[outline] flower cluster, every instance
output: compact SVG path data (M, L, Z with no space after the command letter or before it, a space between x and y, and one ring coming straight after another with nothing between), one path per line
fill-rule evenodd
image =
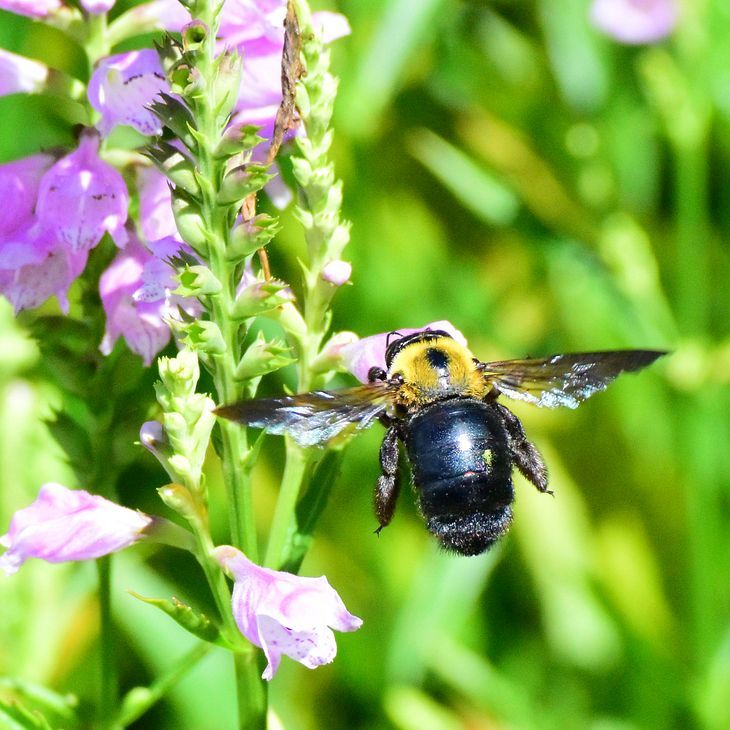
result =
M190 252L183 244L172 210L168 179L139 154L126 155L123 170L113 167L109 137L117 126L129 126L148 139L162 134L162 124L149 107L171 88L157 50L142 49L98 58L86 92L90 115L98 121L81 134L77 148L66 155L39 154L0 166L0 192L14 201L14 209L0 224L0 292L19 310L36 308L55 295L63 311L68 312L68 288L84 272L89 254L107 232L121 251L101 277L100 292L108 325L100 350L107 355L119 337L148 364L170 339L170 320L183 308L189 315L199 312L197 303L173 294L177 286L172 260ZM265 136L270 136L281 100L281 57L284 40L285 0L258 2L227 0L223 6L219 36L220 49L234 49L247 59L230 125L232 130L255 123ZM110 25L109 33L118 41L153 30L181 31L191 16L176 0L156 0L130 9ZM39 62L0 50L0 95L16 93L43 93L56 71ZM0 9L48 22L61 15L82 17L78 9L55 0L0 0ZM327 40L332 40L350 32L345 17L331 13L314 15ZM81 5L86 14L106 13L114 4L113 0L82 0ZM130 197L138 198L139 221L129 221ZM283 203L290 198L279 187L271 193Z

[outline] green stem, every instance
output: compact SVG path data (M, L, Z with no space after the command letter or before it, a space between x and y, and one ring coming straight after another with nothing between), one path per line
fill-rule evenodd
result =
M234 378L243 338L242 325L231 319L230 314L235 295L234 267L229 264L225 255L230 235L229 209L218 204L218 195L223 172L220 161L215 158L214 151L221 137L225 122L213 107L214 102L207 93L201 93L195 100L196 121L199 134L198 159L202 192L201 211L208 233L208 262L213 275L221 282L222 290L210 298L210 317L219 327L225 346L224 352L210 357L218 398L225 403L235 402L243 396L243 386ZM232 539L254 562L258 558L251 486L244 460L248 453L246 431L233 423L220 423L221 434L223 474L228 498ZM267 698L257 664L259 652L251 651L234 654L240 728L266 728ZM212 0L200 0L194 6L194 15L209 27L195 65L204 82L213 89L217 74L215 44L218 25L218 4ZM230 606L226 606L224 616L230 616ZM201 548L205 551L207 546L201 542Z
M237 680L237 697L239 709L239 730L266 730L267 724L267 686L261 678L260 653L256 652L245 654L237 653L233 655L234 664ZM245 712L241 712L241 708L246 708Z
M116 645L111 610L111 555L96 560L99 586L100 632L100 661L99 694L97 711L98 715L97 721L100 728L109 729L118 727L114 719L118 698L118 678L116 662Z
M135 688L125 697L119 714L118 725L122 727L128 726L139 718L168 693L173 686L183 678L186 673L196 666L199 661L213 648L211 644L204 642L199 642L188 653L173 663L172 667L165 673L160 676L148 687L141 687Z
M308 452L287 437L286 442L286 460L273 520L269 535L269 539L264 564L275 569L280 569L286 561L293 534L296 528L295 521L295 512L299 494L311 461Z

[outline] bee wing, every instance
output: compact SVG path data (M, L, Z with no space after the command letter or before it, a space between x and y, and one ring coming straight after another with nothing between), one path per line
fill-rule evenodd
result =
M301 446L310 446L327 442L353 424L357 430L369 427L386 408L392 388L385 383L380 382L337 391L317 391L277 398L249 400L217 408L215 414L245 425L262 428L273 434L290 434Z
M487 382L508 397L529 402L542 407L552 408L564 406L575 409L581 402L595 393L605 389L620 373L639 370L649 365L667 352L650 350L622 350L590 353L559 354L540 359L513 360L485 363L481 363L480 367Z

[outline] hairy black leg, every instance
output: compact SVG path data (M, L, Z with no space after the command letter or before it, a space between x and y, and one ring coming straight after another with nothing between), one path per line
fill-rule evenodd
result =
M395 426L391 426L387 430L380 449L380 460L382 472L377 481L374 497L375 511L379 524L376 534L389 524L393 516L400 487L399 470L398 432Z
M527 438L520 420L506 407L498 403L496 405L502 417L507 433L509 447L513 455L515 465L519 470L540 492L552 494L548 487L548 478L547 469L542 456L538 450Z
M386 371L382 367L374 366L369 369L368 374L368 382L373 383L378 381L382 381L386 380L387 375Z

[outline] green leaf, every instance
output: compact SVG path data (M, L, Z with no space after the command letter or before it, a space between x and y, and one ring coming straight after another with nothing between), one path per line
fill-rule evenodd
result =
M216 644L225 648L230 648L227 642L223 639L217 626L204 614L198 611L174 597L171 599L147 598L130 590L129 593L140 601L156 607L168 615L185 630L197 637L207 642Z

